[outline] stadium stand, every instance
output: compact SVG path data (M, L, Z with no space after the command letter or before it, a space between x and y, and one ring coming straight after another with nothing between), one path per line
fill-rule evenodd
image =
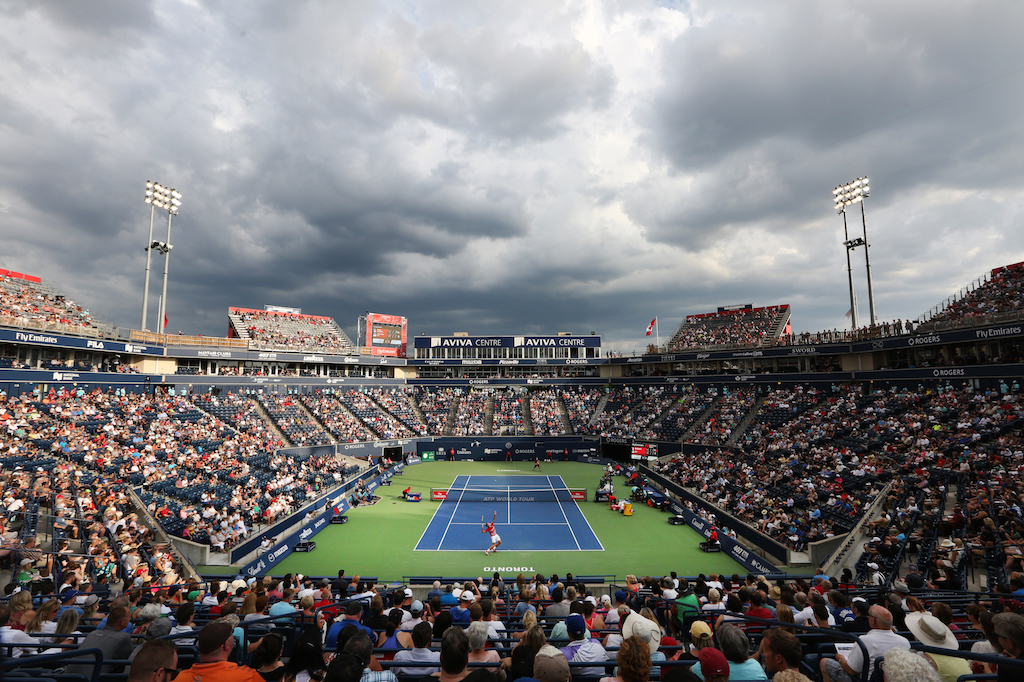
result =
M414 409L409 391L402 389L388 389L377 387L363 387L363 392L374 400L378 407L388 415L396 420L409 432L416 435L426 435L427 430L425 425L421 422Z
M1020 312L1024 285L1024 262L996 268L991 271L987 280L961 297L947 304L943 309L928 320L929 325L942 326L958 326L979 324L994 321L995 317L1003 314Z
M358 418L378 438L404 438L416 435L414 431L378 405L365 391L351 390L335 395L339 401L347 410Z
M229 335L249 341L250 347L270 350L322 352L336 354L353 354L357 351L348 336L332 318L319 316L265 311L233 307L228 309Z
M724 445L728 444L734 430L748 414L755 404L757 397L753 390L742 390L724 393L715 403L711 412L705 416L701 423L697 425L689 441L694 443L712 445Z
M606 395L603 406L599 405L595 414L591 419L586 431L592 435L610 436L619 431L620 427L620 421L640 402L647 387L637 388L628 386L612 388Z
M340 442L351 442L371 440L377 437L361 420L346 409L342 407L337 395L318 390L312 393L302 394L298 397L307 408L334 436Z
M530 392L529 397L531 424L533 435L566 435L565 423L563 419L563 409L557 389L541 389Z
M302 408L298 397L291 395L271 395L257 395L257 401L266 411L272 421L286 436L292 445L324 445L329 444L333 441L320 425Z
M915 570L906 573L907 597L895 629L920 646L908 624L916 613L931 613L953 625L960 652L986 641L978 617L990 608L1014 617L1024 606L1014 601L1008 570L1020 569L1022 418L1024 402L1017 393L943 385L939 391L841 386L826 390L796 386L767 391L738 449L707 449L701 456L673 457L654 468L794 548L852 526L866 502L885 491L885 513L870 524L879 541L868 542L846 586L796 578L765 582L756 600L806 619L806 606L820 593L838 622L854 622L845 604L852 595L882 602L890 597L870 584L878 572L888 581L903 572L907 556L915 557ZM287 458L267 451L275 438L251 398L226 394L199 397L122 395L59 389L2 401L0 416L17 428L1 430L6 541L0 561L13 553L87 576L105 614L113 599L97 587L128 582L139 589L126 598L137 607L175 603L171 589L180 584L187 566L172 548L152 541L153 529L129 511L125 485L101 481L147 482L141 491L150 510L183 536L227 547L245 536L263 515L285 514L298 498L322 486L331 461ZM759 582L756 577L699 578L693 584L655 575L621 586L633 612L625 618L646 618L651 624L632 623L670 653L681 642L685 647L692 620L705 621L727 651L731 625L740 625L744 656L758 649L767 630L742 606ZM299 589L322 589L306 615L332 618L338 603L358 594L375 593L374 586L351 585L341 592L296 582L282 595L269 577L235 587L261 605L242 623L243 637L259 638L260 618L277 599L293 599ZM539 611L543 640L560 646L562 616L545 616L554 584L544 578L523 581L528 603ZM515 613L516 600L499 590L502 601L488 608L506 623L505 634L491 638L494 650L507 655L533 621ZM89 553L39 551L39 519L48 510L68 519L56 546L88 539ZM609 665L624 644L607 608L598 598L591 629ZM813 674L821 645L846 637L826 628L797 638L800 663ZM965 589L971 562L984 562L992 595ZM226 583L197 588L196 627L214 621L204 596L228 587ZM57 583L40 572L28 576L42 608ZM691 617L674 616L675 596L692 592L697 608ZM651 414L656 406L624 414L617 407L637 399L635 393L609 396L614 409L630 419ZM579 601L594 584L574 585L573 604L586 615L594 605ZM23 603L12 598L10 609L21 627L30 628ZM301 625L272 626L293 643L301 637ZM376 624L376 648L388 668L388 650ZM92 610L80 622L83 637L97 626ZM133 619L140 641L148 622L142 610ZM670 394L648 391L642 398L663 405ZM33 655L38 649L21 642L8 647ZM680 656L680 663L658 660L663 669L693 661ZM731 613L717 623L723 598ZM689 391L695 402L708 396ZM801 629L803 621L782 626ZM990 658L998 666L1010 659Z
M496 435L507 432L515 434L523 432L522 401L520 395L501 392L493 395L493 412L491 433Z
M790 312L788 304L767 307L733 310L687 316L674 333L667 346L670 351L745 346L766 346L775 345L789 322Z
M77 304L39 278L0 268L0 325L14 327L39 329L78 335L98 336L113 334L113 329L110 324L97 318L88 310Z
M690 390L684 393L673 393L667 407L650 427L642 430L640 438L673 441L679 441L683 435L704 413L714 400L715 394L709 391Z
M679 395L675 387L657 386L640 388L635 390L623 391L616 390L609 394L603 413L598 419L598 426L606 436L639 438L648 431L647 427L676 401Z
M434 388L414 387L413 398L413 403L421 412L426 423L428 435L437 436L451 434L449 423L452 412L457 399L457 389L451 388Z
M545 674L544 667L515 668L524 653L535 657L545 643L594 654L568 662L574 682L609 680L641 682L696 664L703 647L755 678L770 677L783 649L794 655L786 664L817 679L836 643L871 641L858 627L872 604L872 620L926 654L953 680L968 671L1024 680L1024 404L1016 379L983 381L821 382L714 392L688 386L568 387L533 389L528 397L530 429L539 436L568 424L574 433L675 440L686 437L689 449L650 466L707 504L684 504L712 524L715 508L795 551L863 526L871 541L844 540L856 558L848 575L833 577L695 576L628 576L621 587L601 577L504 576L495 601L480 606L485 626L469 628L469 666L494 667L506 657L507 679ZM296 444L341 441L407 433L476 435L518 423L524 403L516 395L451 387L413 388L410 396L391 387L292 395L177 395L161 386L142 396L126 391L38 384L19 395L0 395L1 564L10 565L12 580L0 612L5 677L46 680L124 682L128 673L100 672L101 661L66 670L56 648L76 649L117 606L126 605L136 643L158 633L157 620L173 621L181 669L199 661L196 629L217 621L213 595L230 590L241 604L242 620L225 619L238 632L237 663L259 667L249 649L271 630L280 635L290 675L306 660L326 665L348 601L369 602L369 609L352 615L371 631L373 653L403 681L422 679L427 666L394 659L383 608L405 604L406 597L370 580L332 585L290 575L286 585L269 576L188 584L193 569L173 545L157 541L159 531L224 550L359 471L352 461L332 456L283 454L275 426ZM990 281L945 310L936 324L971 324L1018 312L1020 264L994 270ZM930 662L891 649L865 669L863 679L934 679ZM454 635L444 637L444 622L460 612L425 601L425 619L436 624L427 648L449 654ZM703 340L763 344L758 325L716 333L730 323L704 321ZM80 591L82 615L54 620L64 586ZM444 578L454 589L489 592L486 581ZM561 614L577 610L594 639L577 639L577 624ZM556 605L549 593L561 583L568 603ZM283 600L289 613L275 621L268 610ZM45 305L57 321L24 318L31 324L68 324ZM620 587L629 611L610 605ZM291 338L301 345L313 337L300 330ZM882 509L873 517L863 513L874 502ZM307 589L312 603L296 598Z
M562 389L561 395L572 430L573 434L580 434L589 433L589 424L592 417L597 413L599 405L604 398L604 393L602 389L575 386Z
M489 395L476 391L469 391L457 396L458 404L454 422L450 434L457 436L464 436L485 435L485 419Z

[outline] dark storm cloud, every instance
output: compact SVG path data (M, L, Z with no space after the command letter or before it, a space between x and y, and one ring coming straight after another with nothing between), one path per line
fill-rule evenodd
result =
M0 5L0 11L19 18L30 13L38 12L62 28L78 32L100 33L106 35L113 31L120 31L128 29L135 31L144 31L154 27L154 0L98 0L91 2L69 2L62 0L4 0Z
M776 7L748 5L731 13L716 5L702 23L667 45L662 56L666 81L649 108L636 111L646 128L645 143L677 172L693 176L691 189L657 215L641 217L650 238L701 249L713 242L717 232L773 219L783 224L808 219L819 211L823 190L868 172L890 198L927 183L982 187L1019 185L1021 170L1004 173L1006 147L995 140L1011 141L1017 149L1021 133L1015 112L1023 103L1019 75L1005 75L1024 66L1024 50L1013 34L1024 13L1016 6L1014 21L953 2L937 13L912 2L876 8L871 14L819 3L793 3L800 11L778 12ZM964 161L972 167L964 174Z
M459 40L453 25L432 28L423 38L424 56L437 67L449 71L453 78L453 89L458 95L453 103L454 111L435 118L439 123L476 130L484 139L507 138L511 140L548 138L565 130L565 116L575 110L606 107L615 81L610 68L597 65L581 44L571 42L544 49L536 49L521 44L509 45L501 41L495 30L475 31Z
M734 303L791 303L799 329L842 325L847 300L840 218L831 210L830 187L869 172L876 190L868 205L877 305L886 318L909 317L1006 258L1024 257L1019 205L1022 91L1024 52L1013 32L1022 19L1019 4L903 3L864 10L807 2L710 4L495 2L170 2L0 2L0 230L5 248L0 265L41 275L118 325L137 326L150 210L142 202L142 182L151 178L182 190L185 207L174 221L168 305L173 331L224 335L226 307L278 304L334 316L350 333L364 310L408 315L414 330L435 333L597 332L619 347L641 347L650 318L659 316L663 341L683 316ZM154 259L151 310L163 271ZM166 216L156 217L156 239L163 239ZM861 268L856 282L865 311Z

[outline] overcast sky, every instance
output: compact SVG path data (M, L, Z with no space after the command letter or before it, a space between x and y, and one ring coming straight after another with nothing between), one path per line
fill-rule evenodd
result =
M142 200L147 178L181 190L184 206L173 224L168 311L171 332L225 335L228 306L284 305L335 318L354 336L356 317L366 310L408 316L412 334L600 333L607 348L643 348L646 325L657 315L663 341L685 316L735 304L791 304L796 331L844 327L849 303L841 219L831 207L833 186L870 174L867 222L877 312L881 320L914 318L992 268L1024 260L1024 3L927 0L892 2L648 2L277 0L0 0L0 266L43 277L115 325L139 327L149 212ZM868 314L863 250L856 251L854 268L862 318ZM164 263L153 263L151 327ZM850 221L860 234L860 210Z

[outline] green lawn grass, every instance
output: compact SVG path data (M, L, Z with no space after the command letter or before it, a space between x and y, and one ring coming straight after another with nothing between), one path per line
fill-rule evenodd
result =
M745 572L743 568L723 553L705 554L697 546L703 538L687 526L668 525L668 513L636 505L633 517L626 517L592 501L578 503L605 551L501 551L486 557L487 538L480 533L480 552L413 551L439 504L429 499L430 487L448 487L458 475L529 475L534 473L532 462L458 462L425 463L407 467L403 476L393 478L394 484L375 491L383 498L376 505L359 507L348 512L349 521L342 525L331 525L314 537L316 549L309 553L294 553L271 567L269 572L275 575L300 572L309 575L336 575L341 568L349 575L375 576L382 581L399 581L406 576L439 576L460 577L481 576L497 570L507 573L526 573L590 575L665 575L674 570L681 575ZM569 488L586 488L591 501L602 474L600 465L570 462L544 463L541 475L560 475ZM401 490L409 487L424 494L423 502L413 503L401 500ZM629 495L622 478L616 478L616 496ZM224 567L200 567L203 573L224 574ZM544 480L537 487L548 487Z

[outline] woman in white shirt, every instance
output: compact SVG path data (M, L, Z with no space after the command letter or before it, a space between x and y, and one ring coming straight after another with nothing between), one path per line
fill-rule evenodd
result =
M701 609L702 612L715 611L724 611L726 608L725 604L721 602L721 592L716 588L710 588L708 591L707 602L702 604Z

